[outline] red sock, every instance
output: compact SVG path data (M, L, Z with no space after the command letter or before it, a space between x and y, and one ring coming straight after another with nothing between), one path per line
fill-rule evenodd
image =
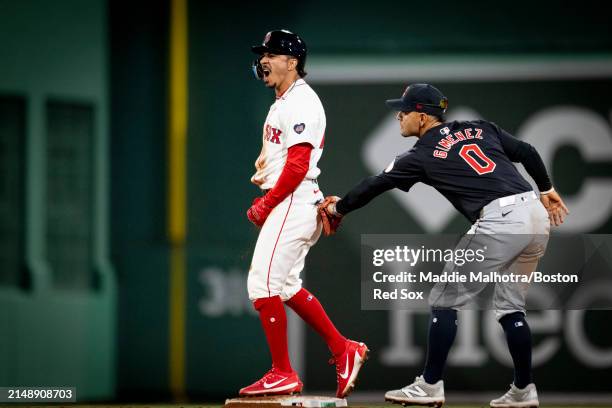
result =
M299 292L286 302L294 311L324 339L333 355L337 355L345 351L346 338L341 335L331 321L317 298L305 289L303 287Z
M264 331L272 358L273 367L282 372L287 373L293 372L290 362L288 351L287 336L287 321L286 314L283 303L279 295L268 298L262 298L255 300L254 307L259 313L260 320Z

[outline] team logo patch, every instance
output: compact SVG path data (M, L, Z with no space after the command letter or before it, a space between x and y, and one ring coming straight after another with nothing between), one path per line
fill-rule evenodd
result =
M300 124L295 124L293 128L294 130L297 134L301 134L305 129L305 124L303 123L298 123Z

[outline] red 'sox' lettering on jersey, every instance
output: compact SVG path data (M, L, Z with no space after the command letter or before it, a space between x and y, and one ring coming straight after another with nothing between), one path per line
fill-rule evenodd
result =
M282 132L280 129L272 128L272 132L273 134L270 140L270 142L277 144L280 144L280 139L279 137Z
M265 128L264 139L272 143L278 144L282 143L280 141L280 136L282 132L281 130L273 127L268 124L266 124Z

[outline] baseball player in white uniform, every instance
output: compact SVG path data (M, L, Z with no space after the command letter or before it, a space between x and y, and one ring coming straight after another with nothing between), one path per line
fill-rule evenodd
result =
M336 367L338 387L336 396L345 397L353 389L359 370L367 358L368 350L365 344L346 339L334 326L316 297L302 287L300 276L308 251L317 241L321 233L316 204L324 199L316 180L322 171L316 166L323 152L326 121L324 110L318 96L304 80L305 73L306 45L299 36L286 30L276 30L266 34L262 45L251 47L258 56L253 65L255 74L266 86L275 90L276 100L271 106L263 128L263 147L255 164L256 172L250 180L262 189L263 195L256 198L247 212L248 219L261 229L256 244L248 277L248 294L259 314L272 358L272 368L258 381L240 390L240 396L278 395L300 393L304 386L290 364L287 342L287 322L284 304L289 306L326 341Z

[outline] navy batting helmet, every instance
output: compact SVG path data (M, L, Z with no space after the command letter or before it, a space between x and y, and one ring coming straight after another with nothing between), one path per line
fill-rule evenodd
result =
M257 78L260 79L264 76L259 62L263 53L271 53L279 55L288 55L296 57L298 60L297 70L299 75L303 78L306 74L304 69L307 53L307 48L305 42L296 34L290 31L284 29L282 30L274 30L267 33L261 45L257 46L252 46L252 51L261 56L253 62L253 70Z

